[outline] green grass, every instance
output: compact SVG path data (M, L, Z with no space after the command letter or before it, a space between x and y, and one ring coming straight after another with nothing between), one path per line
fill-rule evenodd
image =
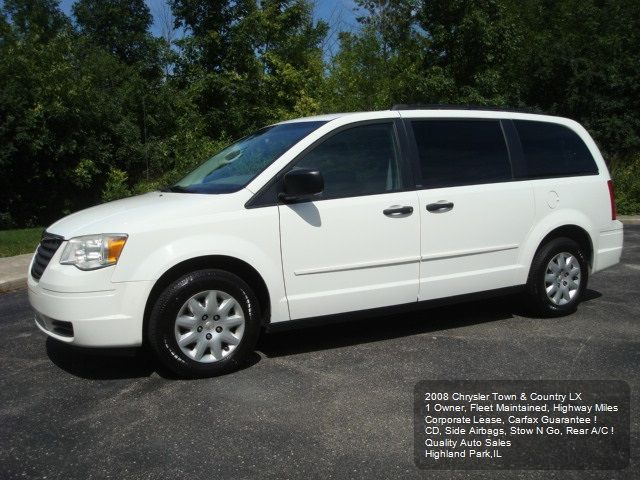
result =
M43 229L39 227L35 228L14 230L6 230L0 231L0 257L5 257L34 252L40 240Z

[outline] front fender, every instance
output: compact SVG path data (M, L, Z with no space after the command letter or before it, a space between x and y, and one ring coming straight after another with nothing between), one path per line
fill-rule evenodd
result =
M143 233L131 236L111 278L111 282L150 281L156 282L165 272L184 261L203 256L220 255L236 258L250 265L261 275L269 290L272 322L289 319L288 309L282 275L277 209L273 207L246 211L245 215L211 221L189 228L185 228Z

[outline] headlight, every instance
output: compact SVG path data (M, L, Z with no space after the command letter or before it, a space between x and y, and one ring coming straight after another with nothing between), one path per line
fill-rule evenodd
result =
M82 270L92 270L116 264L120 256L128 237L126 234L102 234L98 235L92 235L73 238L69 240L61 256L60 264L73 265Z

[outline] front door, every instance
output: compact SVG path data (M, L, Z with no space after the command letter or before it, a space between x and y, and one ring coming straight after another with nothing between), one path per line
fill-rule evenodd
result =
M417 302L420 246L419 235L420 216L416 191L408 189L393 121L383 121L342 128L329 136L302 157L293 168L310 168L319 170L325 181L324 191L317 200L302 203L279 204L283 271L291 318L296 319Z

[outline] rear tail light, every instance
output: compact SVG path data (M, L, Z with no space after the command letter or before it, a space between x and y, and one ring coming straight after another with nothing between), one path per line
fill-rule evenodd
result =
M611 210L611 214L612 220L616 220L617 216L617 211L615 199L615 194L614 185L612 180L608 180L608 182L607 182L610 198Z

